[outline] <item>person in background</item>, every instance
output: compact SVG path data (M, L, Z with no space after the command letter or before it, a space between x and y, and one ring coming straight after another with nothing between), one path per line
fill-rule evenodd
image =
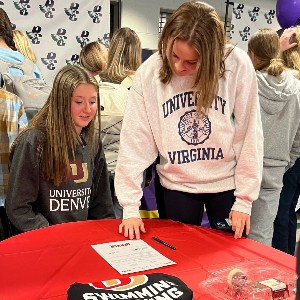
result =
M5 11L0 7L0 71L1 69L1 60L10 63L18 65L23 63L26 57L17 50L15 43L13 39L13 31L10 20ZM34 64L33 73L33 77L40 79L44 79L38 67L33 63ZM12 66L9 69L9 73L20 76L24 73L18 68Z
M106 69L107 65L108 54L108 50L103 44L98 41L94 41L87 44L81 49L80 56L80 65L88 70L94 76L98 75L101 72Z
M86 70L79 66L65 66L59 71L54 80L53 87L46 104L34 117L26 129L17 137L12 146L9 161L10 174L8 188L8 193L5 204L8 217L19 232L23 232L55 224L80 220L114 218L113 206L110 192L107 168L101 141L94 141L94 123L99 105L98 84L94 77Z
M191 1L182 4L170 17L164 27L158 46L158 51L145 61L137 71L134 77L125 112L121 135L120 148L116 170L115 185L118 199L123 208L124 215L118 231L126 237L140 239L140 232L145 232L144 224L139 214L140 201L142 194L143 171L150 166L159 154L160 158L157 170L163 190L163 202L158 209L160 217L197 225L201 225L204 203L211 227L216 229L215 220L230 218L235 238L241 238L244 230L249 233L252 202L257 199L261 181L263 150L263 140L255 72L250 59L244 51L227 44L223 24L213 7L200 1Z
M295 39L297 32L300 29L296 27L292 27L285 29L282 33L279 38L280 42L280 50L281 56L283 52L287 50L298 46L297 39L297 38Z
M1 148L0 155L1 153L0 165L0 241L10 236L9 224L5 210L4 205L7 194L9 173L8 166L9 150L13 142L17 136L28 124L27 118L25 113L23 104L20 98L13 94L8 92L0 87L0 120L1 118L0 127L1 134L0 137Z
M17 30L13 30L13 38L15 45L16 49L23 55L29 59L35 64L37 63L37 59L31 43L29 39L26 34L25 35L22 31L15 29Z
M127 27L123 27L115 31L109 44L107 69L100 73L100 78L104 81L121 84L122 81L127 77L132 77L135 73L135 72L141 64L141 43L139 38L135 31ZM128 82L131 82L130 78Z
M295 155L288 166L283 178L283 187L280 195L278 211L274 223L274 232L272 242L272 246L277 249L290 254L295 255L296 239L297 223L296 208L300 192L300 158L299 154ZM288 68L290 73L294 75L298 79L300 79L300 26L296 26L285 30L280 38L280 41L283 61ZM299 147L299 144L295 146Z
M134 73L141 64L141 42L136 32L129 28L125 27L115 31L110 42L108 54L108 64L107 69L103 71L99 74L102 81L99 92L103 109L101 113L101 137L108 166L110 177L110 182L115 211L116 217L121 219L123 214L122 209L115 194L114 179L120 140L120 135L125 106Z
M289 29L285 30L280 40L281 46L281 55L285 65L296 78L300 80L300 25ZM290 43L286 44L287 37L285 36L290 36L290 40L289 38Z
M286 168L290 163L294 164L295 158L300 154L300 82L291 74L287 72L282 60L279 58L280 50L279 38L277 32L271 29L261 29L252 35L248 43L248 53L256 71L263 129L264 144L263 174L261 187L258 199L253 203L251 215L251 227L249 238L271 246L273 234L273 223L275 219L278 208L283 176Z

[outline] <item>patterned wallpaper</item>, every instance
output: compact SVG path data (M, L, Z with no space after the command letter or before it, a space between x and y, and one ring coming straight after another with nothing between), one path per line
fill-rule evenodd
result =
M99 40L106 44L109 42L110 20L109 16L110 12L110 0L77 0L75 3L74 0L6 0L0 2L0 6L6 11L14 27L25 32L31 41L35 52L38 58L37 66L38 65L47 83L51 85L54 77L57 71L66 64L75 64L79 62L79 54L82 47L86 44L92 41Z
M276 17L275 6L274 2L274 9L265 10L257 6L256 7L252 7L242 4L234 3L234 7L232 13L231 26L229 35L232 43L237 44L237 46L247 51L247 46L249 37L259 29L264 28L271 28L277 31L280 27L277 21Z

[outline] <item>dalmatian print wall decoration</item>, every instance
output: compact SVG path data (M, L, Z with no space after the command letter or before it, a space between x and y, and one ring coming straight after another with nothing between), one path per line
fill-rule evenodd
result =
M31 1L29 0L20 0L18 1L14 1L15 8L19 11L20 15L27 16L29 12L28 11L30 8L31 7L29 3Z
M265 19L266 19L268 24L272 24L273 20L271 19L274 19L276 11L275 13L275 10L270 10L269 12L264 14Z
M95 23L100 23L101 18L102 16L102 12L101 14L102 7L99 5L98 5L94 7L92 11L88 11L88 15L92 18L94 24Z
M71 65L75 65L79 64L79 55L77 54L73 54L70 59L66 59L66 64Z
M55 33L57 34L51 34L52 39L55 41L58 46L65 46L65 41L67 38L67 34L66 36L67 32L66 29L62 28L58 28L57 32Z
M248 11L249 16L251 21L255 22L256 21L259 14L260 8L258 7L254 7L253 9Z
M274 8L266 10L259 6L252 7L245 4L234 3L234 7L232 11L231 22L231 29L228 35L232 43L233 43L247 52L248 48L248 42L251 35L261 28L271 28L277 31L280 27L275 17L275 9L276 3L274 3Z
M29 38L37 57L37 64L47 83L51 85L56 74L59 69L67 64L77 64L79 61L79 55L82 47L92 41L102 40L105 45L109 45L110 29L110 0L26 0L0 0L0 7L4 9L13 23L15 28L24 32Z
M51 70L55 70L56 68L57 61L56 57L56 53L50 52L48 54L47 52L47 57L43 58L41 58L42 61L45 66L47 66L47 69Z
M233 14L234 14L236 19L241 19L241 17L244 11L243 8L244 10L244 4L238 4L236 8L235 6L233 9Z
M55 11L54 4L54 0L47 0L44 5L39 5L39 7L41 11L42 12L43 12L46 18L53 18L53 12Z
M250 35L250 28L249 26L245 26L247 27L243 28L243 30L240 30L239 33L241 37L242 41L248 41L248 39Z
M81 48L82 48L87 44L88 44L90 40L89 37L89 33L90 35L89 31L85 31L87 30L83 31L82 31L80 35L76 36L76 39L79 44L80 44Z
M42 28L39 26L34 26L31 31L26 31L27 36L28 36L32 43L33 44L40 44L41 39L43 35L42 36L41 30L42 32Z
M104 45L105 45L108 49L110 40L110 36L107 32L107 34L104 34L102 38L98 38L98 41Z
M231 40L232 38L232 37L234 33L235 27L234 29L234 24L230 24L230 27L228 36Z
M79 18L77 16L79 13L79 4L74 2L72 3L71 4L69 8L65 8L64 10L66 14L69 18L69 20L74 21L75 21Z

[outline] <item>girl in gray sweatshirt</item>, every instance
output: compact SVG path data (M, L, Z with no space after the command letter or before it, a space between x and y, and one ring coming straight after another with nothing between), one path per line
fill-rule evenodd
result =
M279 58L279 38L276 32L271 29L259 29L250 39L248 45L248 52L251 59L256 70L259 97L264 138L264 147L263 174L261 187L258 199L253 203L251 217L251 227L249 236L248 237L271 246L273 234L273 223L276 217L284 172L289 164L293 164L300 153L300 131L299 127L300 123L300 82L284 67L283 63Z
M12 146L9 161L10 174L8 186L8 193L5 205L9 219L19 232L22 232L64 222L79 221L90 219L114 218L113 206L110 191L107 168L102 146L94 136L94 125L96 113L99 106L98 85L95 79L85 70L78 66L66 66L58 72L55 78L52 90L46 103L39 113L34 117L27 128L17 138Z

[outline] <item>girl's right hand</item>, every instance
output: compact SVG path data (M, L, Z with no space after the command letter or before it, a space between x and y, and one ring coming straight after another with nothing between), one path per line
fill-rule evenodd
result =
M146 233L145 229L144 224L141 218L130 218L128 219L123 219L122 223L119 226L119 233L123 234L123 228L124 230L124 236L132 240L135 236L136 239L140 239L140 232Z
M280 51L282 52L289 49L294 47L297 46L297 43L292 43L291 40L292 36L296 35L296 29L294 28L287 28L289 29L285 29L280 37Z

